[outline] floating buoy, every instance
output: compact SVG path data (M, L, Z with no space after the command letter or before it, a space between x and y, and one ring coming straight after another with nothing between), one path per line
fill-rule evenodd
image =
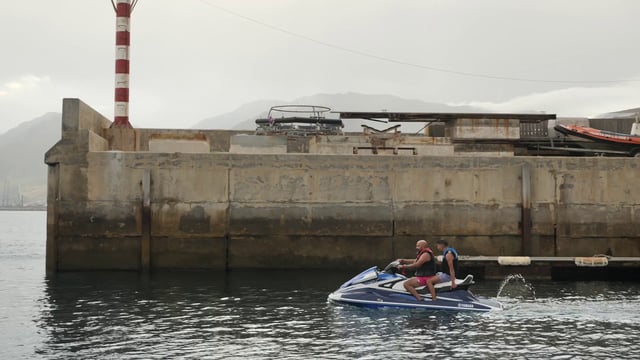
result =
M497 260L500 265L507 266L526 266L531 264L531 258L528 256L500 256Z
M576 266L583 267L603 267L608 265L608 258L603 256L604 257L576 257L574 260Z

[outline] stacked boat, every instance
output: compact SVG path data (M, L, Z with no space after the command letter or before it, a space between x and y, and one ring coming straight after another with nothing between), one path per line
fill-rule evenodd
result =
M640 136L614 132L582 126L574 125L566 125L558 124L553 128L557 131L567 136L590 140L591 141L599 145L596 147L603 147L608 150L616 150L631 156L640 157Z

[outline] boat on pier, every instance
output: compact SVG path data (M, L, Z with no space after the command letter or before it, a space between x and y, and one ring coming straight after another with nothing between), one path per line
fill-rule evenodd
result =
M566 125L558 124L553 128L557 131L567 136L575 137L590 140L598 144L602 144L613 150L625 151L629 156L640 157L640 136L609 131L584 126L572 125Z

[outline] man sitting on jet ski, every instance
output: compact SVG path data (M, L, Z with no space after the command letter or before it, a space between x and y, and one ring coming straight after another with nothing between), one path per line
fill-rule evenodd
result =
M427 285L429 280L436 275L436 265L435 256L425 240L420 240L416 242L417 259L398 259L399 264L398 270L402 271L406 269L415 269L415 276L405 281L404 284L405 289L415 297L417 301L421 301L421 297L415 288ZM434 291L432 293L432 299L435 300Z
M431 294L432 300L436 301L436 292L434 286L434 284L451 281L451 288L453 291L456 287L456 274L458 271L458 255L455 249L448 246L448 242L442 238L436 241L437 250L444 252L440 271L434 276L428 279L427 285Z

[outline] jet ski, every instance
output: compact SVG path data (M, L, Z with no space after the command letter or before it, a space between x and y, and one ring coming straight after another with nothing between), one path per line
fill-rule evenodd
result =
M440 283L435 285L437 297L435 301L432 300L428 288L424 286L416 289L423 299L419 301L404 288L403 284L407 277L397 272L398 261L393 261L384 270L380 270L375 266L363 271L343 284L327 297L331 302L373 308L389 307L402 308L414 308L430 310L448 310L485 312L502 309L502 303L483 297L476 296L467 289L473 284L473 276L469 275L464 279L456 279L456 289L451 289L451 282Z

